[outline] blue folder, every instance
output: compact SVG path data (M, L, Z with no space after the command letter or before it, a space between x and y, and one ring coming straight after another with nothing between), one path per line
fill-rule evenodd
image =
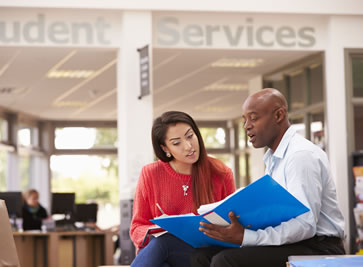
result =
M266 175L242 189L237 191L228 197L212 210L199 215L190 214L180 215L174 215L165 217L155 218L151 220L154 223L196 248L210 246L240 247L240 245L218 241L207 236L198 230L201 221L210 222L203 217L212 212L216 213L230 224L228 213L232 210L236 216L239 216L238 220L245 228L253 230L264 229L269 226L273 227L298 216L310 210L299 201L278 183L268 175Z
M324 267L362 267L363 265L363 256L336 256L330 255L332 256L325 256L325 258L317 259L305 260L301 260L289 261L289 263L290 267L317 267L315 266Z

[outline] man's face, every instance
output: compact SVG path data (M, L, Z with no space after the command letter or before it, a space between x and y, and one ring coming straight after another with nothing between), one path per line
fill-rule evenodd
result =
M274 142L276 138L277 134L277 125L274 118L273 113L272 106L267 103L266 101L264 102L254 97L249 97L245 102L242 107L244 123L244 129L245 129L250 141L255 148L259 148L267 146L274 149Z

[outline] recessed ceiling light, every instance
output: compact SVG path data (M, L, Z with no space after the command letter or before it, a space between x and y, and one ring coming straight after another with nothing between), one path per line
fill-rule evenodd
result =
M227 58L223 58L221 59L216 61L211 64L212 67L216 67L235 68L252 68L257 67L257 66L262 64L264 61L263 59L241 59Z
M48 71L47 77L50 78L74 78L78 79L83 78L87 78L94 74L94 71L90 70L53 70L49 72Z
M241 91L249 89L247 84L241 84L235 83L237 84L231 83L215 83L217 84L212 84L207 86L202 89L205 91Z

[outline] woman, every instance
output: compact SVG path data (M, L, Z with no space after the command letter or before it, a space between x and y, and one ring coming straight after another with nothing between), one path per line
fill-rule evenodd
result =
M47 218L47 213L44 207L42 207L38 201L39 197L39 194L37 190L33 189L30 189L23 193L23 194L25 202L23 206L22 212L23 218L23 230L41 230L42 222L43 219Z
M193 250L188 244L170 234L163 235L144 242L144 237L149 227L153 226L150 220L163 214L174 215L190 213L197 213L198 206L221 200L235 191L235 186L232 171L220 161L207 155L199 129L193 119L186 113L175 111L171 111L163 114L154 121L152 129L152 140L154 152L160 160L147 165L143 168L136 188L130 234L131 238L139 252L131 266L150 266L154 267L161 266L190 266L189 257Z

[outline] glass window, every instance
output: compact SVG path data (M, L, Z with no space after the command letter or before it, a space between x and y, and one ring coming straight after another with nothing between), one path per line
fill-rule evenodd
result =
M226 133L225 129L220 127L218 128L211 128L201 127L200 129L199 127L204 143L206 148L225 148L226 146Z
M117 128L96 128L96 137L94 147L100 147L98 148L105 147L109 147L116 148L118 140L117 139Z
M301 117L302 118L298 118L292 119L291 120L290 119L291 125L296 131L296 132L300 134L304 137L305 137L305 132L306 134L305 127L304 119Z
M0 118L0 141L7 141L8 138L7 133L8 129L8 125L6 120L2 118Z
M248 185L249 183L248 171L249 167L248 155L246 154L239 156L239 169L240 183L239 183L241 187L244 187Z
M363 150L363 110L363 106L355 106L354 109L354 125L355 143L355 147L356 151L361 150Z
M290 105L290 110L297 110L303 108L305 105L305 97L306 93L305 84L306 81L305 76L303 71L300 71L290 76L290 100L289 107Z
M0 191L6 191L7 189L7 177L6 179L7 173L7 151L1 151L0 149Z
M353 96L356 97L363 97L363 57L353 57L352 60L353 81Z
M80 149L103 148L117 148L117 128L96 128L74 127L66 127L64 128L57 128L55 132L55 147L58 149Z
M64 155L58 156L52 155L50 162L50 166L52 174L51 189L52 192L76 192L76 203L87 203L94 202L98 204L99 209L98 224L101 228L105 228L120 223L119 213L118 172L117 157L108 155L101 156L79 155Z
M29 128L24 128L26 127L19 129L17 133L17 140L19 145L26 146L31 146L31 129Z
M229 167L229 168L234 169L233 164L233 160L232 155L228 154L219 154L213 153L215 154L207 154L210 156L216 158L220 160Z
M242 121L238 123L238 144L240 149L243 149L247 147L248 145L247 139L246 132L243 126L243 121Z
M38 147L39 145L39 140L38 142L39 135L39 131L37 127L26 126L20 125L18 130L17 132L18 144L22 146L29 147Z
M37 127L33 127L29 130L31 130L31 145L34 147L39 147L40 143L39 145L39 129Z
M278 89L286 98L288 105L289 117L291 124L299 134L315 143L325 149L324 130L324 84L323 73L324 67L322 60L321 54L312 59L310 58L296 66L288 67L276 73L269 74L265 79L272 80L271 85Z
M30 180L30 155L20 155L19 158L19 163L20 181L20 186L22 191L23 191L29 188Z
M324 150L325 150L325 143L324 124L324 114L322 113L318 113L316 114L312 114L311 117L311 122L310 129L311 135L310 139L313 143L317 145Z
M286 84L285 80L281 79L282 80L277 80L272 82L272 87L278 90L284 95L287 100L288 98Z
M315 104L323 101L323 75L322 64L318 64L320 65L315 65L310 67L310 88L311 104Z

